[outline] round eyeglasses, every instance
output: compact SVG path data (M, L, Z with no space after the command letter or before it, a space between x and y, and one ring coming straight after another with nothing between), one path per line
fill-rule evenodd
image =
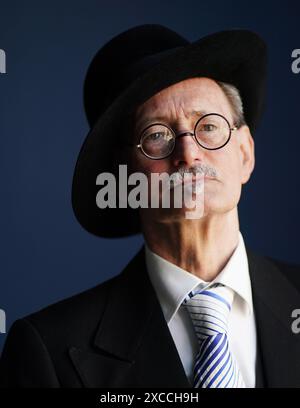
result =
M186 132L176 135L172 128L164 124L159 123L155 123L148 126L141 132L139 144L135 145L148 158L156 160L168 157L173 151L175 147L176 138L184 136L193 136L199 145L204 148L210 150L216 150L225 146L229 141L231 136L231 132L237 129L236 125L232 127L226 118L220 114L216 113L208 113L199 118L194 127L194 132Z

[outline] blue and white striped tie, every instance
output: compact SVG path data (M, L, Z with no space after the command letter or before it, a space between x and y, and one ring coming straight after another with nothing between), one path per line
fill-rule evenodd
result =
M234 293L232 289L216 282L208 288L190 291L183 302L183 306L187 308L191 317L199 343L200 348L195 361L193 377L194 378L193 387L198 388L244 388L245 384L238 366L237 362L231 352L229 345L227 334L227 328L229 313L230 312Z

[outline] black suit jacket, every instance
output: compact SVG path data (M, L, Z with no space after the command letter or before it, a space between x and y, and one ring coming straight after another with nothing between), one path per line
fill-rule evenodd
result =
M120 274L87 291L57 303L15 322L9 331L0 362L0 386L5 387L170 387L191 387L186 375L174 342L164 317L162 310L146 269L144 246ZM300 308L300 268L255 253L246 247L252 285L254 309L256 317L258 340L258 357L256 371L256 387L300 387L300 335L294 334L291 328L292 321L291 312Z

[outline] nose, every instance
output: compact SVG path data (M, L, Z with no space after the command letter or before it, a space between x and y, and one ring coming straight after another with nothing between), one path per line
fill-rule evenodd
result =
M204 152L200 145L196 141L193 133L189 131L181 131L176 134L176 141L174 150L171 156L172 161L174 166L178 167L179 166L184 166L188 167L200 162L203 160Z

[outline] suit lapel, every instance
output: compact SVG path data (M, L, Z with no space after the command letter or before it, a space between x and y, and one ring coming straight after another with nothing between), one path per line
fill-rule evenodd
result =
M107 297L106 307L94 340L94 345L99 353L91 353L72 347L69 352L72 360L85 387L128 387L132 386L159 387L191 387L186 375L174 342L169 330L155 292L146 269L143 246L139 252L116 279L110 293Z
M300 298L299 293L279 269L276 265L265 257L256 254L246 247L247 253L252 287L254 308L256 321L258 342L258 355L261 359L261 369L259 369L260 361L258 361L257 374L260 387L263 382L265 387L300 387L300 359L299 355L300 347L300 336L292 332L291 327L292 321L291 314L294 309L299 309L300 303Z

